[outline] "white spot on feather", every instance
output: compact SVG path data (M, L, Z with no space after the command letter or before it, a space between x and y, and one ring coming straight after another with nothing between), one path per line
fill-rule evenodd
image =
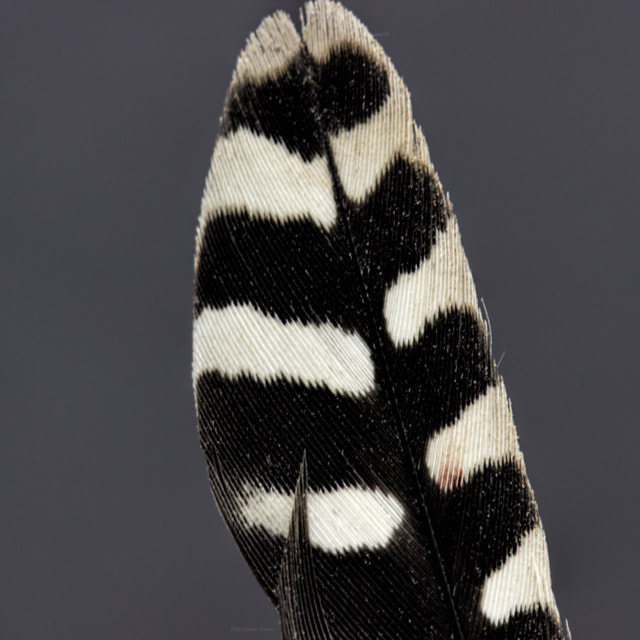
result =
M445 490L454 488L461 483L469 480L470 476L488 464L495 463L499 464L509 460L523 461L518 445L516 430L513 422L511 408L503 382L500 380L498 385L489 387L486 392L465 408L457 421L432 437L429 441L426 453L426 463L430 476Z
M241 82L258 82L277 78L300 52L301 46L301 39L294 26L289 15L280 10L264 19L256 31L249 36L245 47L238 59L235 78Z
M326 62L332 53L341 46L350 45L355 45L375 59L387 61L388 59L381 46L373 37L366 27L353 13L337 2L325 1L321 2L306 2L303 22L302 37L312 57L320 62Z
M384 315L389 336L397 346L403 346L417 341L423 333L427 323L434 320L438 314L452 308L478 310L477 295L468 263L460 242L460 236L456 219L451 215L445 230L438 233L429 255L410 273L400 273L395 281L387 290L384 303Z
M483 586L480 602L481 611L495 624L501 624L517 613L530 611L537 606L548 607L551 612L557 616L557 608L551 588L551 582L549 562L546 540L542 526L538 525L523 536L515 553L508 557L502 566L487 577Z
M414 129L409 98L406 89L392 86L392 92L378 112L365 121L349 129L330 136L330 142L339 176L347 196L356 201L362 201L367 197L397 155L407 158L412 158Z

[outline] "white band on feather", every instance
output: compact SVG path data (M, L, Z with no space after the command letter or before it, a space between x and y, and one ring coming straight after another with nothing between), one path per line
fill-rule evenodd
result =
M364 549L376 549L386 547L401 524L405 513L402 505L395 497L377 489L348 487L327 491L307 493L307 508L309 523L309 537L311 545L330 553L339 553ZM288 536L290 520L294 504L295 494L253 487L245 487L244 494L238 501L239 513L247 527L264 527L271 535Z
M242 128L224 137L220 137L215 147L211 168L206 181L202 204L202 217L215 216L220 210L232 213L245 210L251 215L284 222L294 219L309 219L327 231L336 221L337 213L331 177L326 156L318 157L308 162L296 153L291 153L286 146L247 129ZM205 227L202 219L199 228Z
M484 582L480 603L481 611L495 624L502 624L516 613L530 611L537 606L548 607L552 613L558 612L551 588L550 568L545 535L540 524L523 536L515 553L507 558L502 567L493 572Z
M457 222L453 216L448 219L447 228L439 233L428 257L412 272L399 274L396 280L386 291L384 306L384 315L389 335L397 346L403 346L417 341L423 333L427 323L435 319L438 314L452 308L478 310L477 295L467 260L460 242L460 237Z
M518 445L515 426L513 422L511 408L503 382L500 380L498 385L489 387L486 392L465 408L457 421L434 436L429 441L426 453L426 463L430 476L444 490L449 490L468 480L472 474L489 464L515 460L520 462L522 457Z
M369 348L360 335L327 323L316 325L297 322L285 322L256 310L250 305L230 305L221 309L206 308L194 323L193 342L194 346L193 377L195 382L204 371L213 370L231 378L245 374L265 382L284 379L310 386L324 385L334 392L363 397L375 388L374 366Z

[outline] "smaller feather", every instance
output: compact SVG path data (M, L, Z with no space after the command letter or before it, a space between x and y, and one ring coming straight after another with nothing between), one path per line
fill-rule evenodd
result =
M322 606L322 600L314 570L311 544L309 538L307 501L308 485L308 471L305 451L300 469L300 474L296 487L294 504L290 530L283 556L282 566L278 588L278 594L283 640L333 640Z

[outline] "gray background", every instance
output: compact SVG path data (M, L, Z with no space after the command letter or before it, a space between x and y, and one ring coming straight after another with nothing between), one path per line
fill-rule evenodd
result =
M4 2L0 11L0 157L1 411L1 639L278 638L277 617L240 557L213 504L197 438L190 378L192 254L200 197L228 81L243 41L265 14L280 7L297 14L297 1L60 1ZM548 535L556 596L577 640L637 636L638 577L638 311L637 281L639 98L639 8L636 2L379 2L352 0L349 4L384 45L412 92L416 119L424 127L438 171L453 200L478 288L490 312L496 353L511 396L523 448ZM238 626L273 630L235 631Z

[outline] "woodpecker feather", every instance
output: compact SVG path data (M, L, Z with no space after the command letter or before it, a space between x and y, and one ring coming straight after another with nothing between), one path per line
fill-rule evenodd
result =
M335 1L317 0L306 5L301 35L284 12L268 17L249 38L233 75L205 189L197 236L193 372L199 427L213 491L223 517L257 578L280 612L285 640L396 638L540 640L561 638L560 620L551 587L546 541L518 443L509 400L490 351L489 339L451 205L431 164L424 136L413 120L409 93L379 44L352 14Z

